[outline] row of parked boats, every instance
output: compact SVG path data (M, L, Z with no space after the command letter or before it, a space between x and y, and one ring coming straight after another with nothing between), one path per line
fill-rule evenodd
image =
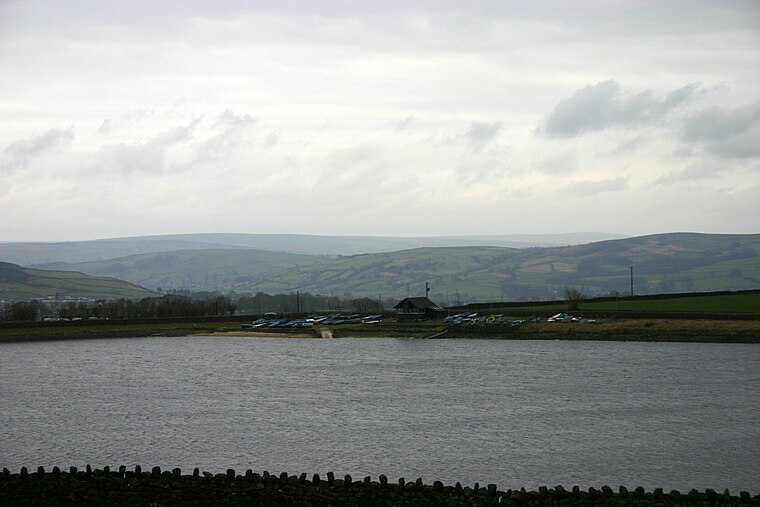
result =
M477 313L462 313L445 317L444 321L454 325L500 325L519 326L527 321L523 319L506 319L503 314L485 316Z
M540 317L534 317L530 319L516 319L510 320L505 318L503 314L485 316L477 313L460 313L460 314L449 316L443 319L446 322L456 325L501 325L518 326L526 322L540 322L544 319ZM546 322L558 322L590 324L594 324L601 323L601 321L576 317L566 313L559 313L546 319Z
M329 325L356 324L360 323L365 324L376 324L381 322L383 314L369 315L365 315L355 314L345 315L341 313L334 313L327 315L309 315L308 317L295 319L287 318L261 318L249 323L240 324L243 329L268 328L301 328L312 327L316 325Z
M559 313L548 318L547 317L547 322L565 322L587 324L598 324L603 321L592 319L588 319L580 317L573 316L567 313Z
M383 314L369 315L333 313L327 315L315 314L302 318L293 319L288 317L278 318L274 316L260 318L249 323L240 324L243 329L269 328L305 328L320 325L328 325L333 326L345 324L379 324L382 320ZM503 314L491 315L480 315L476 313L458 313L460 314L446 316L443 320L452 325L488 325L519 326L527 322L542 322L542 317L534 317L530 319L507 319ZM559 313L546 319L547 322L565 322L596 323L602 322L591 319L578 318L566 313Z

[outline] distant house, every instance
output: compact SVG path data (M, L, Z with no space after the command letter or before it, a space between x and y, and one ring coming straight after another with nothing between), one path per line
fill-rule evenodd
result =
M394 306L397 312L396 316L399 321L403 320L407 321L414 320L424 320L437 318L441 318L447 314L443 309L426 297L409 297L404 299Z

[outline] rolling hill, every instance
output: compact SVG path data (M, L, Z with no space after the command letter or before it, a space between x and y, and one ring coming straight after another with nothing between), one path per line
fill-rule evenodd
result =
M128 282L107 277L97 277L84 274L80 272L45 270L26 268L10 263L0 262L0 299L11 300L38 299L52 297L57 299L65 297L80 298L120 298L135 299L156 295L153 292Z
M630 266L634 267L634 291L639 295L656 293L751 289L760 287L760 235L728 235L673 233L605 241L573 246L537 248L511 248L492 246L426 247L387 252L332 257L299 255L242 249L191 250L146 254L90 263L60 265L59 269L73 269L94 275L112 276L150 287L273 293L297 291L357 297L378 297L382 294L384 300L424 294L424 284L429 281L432 287L431 298L442 304L496 300L561 299L565 285L579 288L588 296L630 292Z
M30 267L47 268L64 263L77 263L115 258L138 254L170 251L204 249L237 248L241 247L198 241L157 238L127 238L64 242L38 242L0 243L0 261L14 263Z
M324 257L246 249L229 249L198 249L163 252L146 253L107 260L70 264L50 264L57 269L71 269L97 276L107 276L127 280L133 283L156 289L161 288L205 290L222 290L237 287L253 287L260 283L267 274L289 270L320 261Z
M548 235L441 236L435 237L328 236L295 234L244 234L210 233L103 239L87 241L0 243L0 260L30 267L46 268L58 263L78 263L103 260L140 254L186 250L227 249L251 249L311 255L349 255L386 252L423 247L474 246L535 247L579 244L622 237L618 235L603 233L572 233Z
M468 301L551 299L562 298L565 285L579 288L587 295L602 295L617 292L627 295L630 291L630 266L634 266L634 290L636 294L747 289L760 287L760 235L716 235L677 233L648 236L565 247L518 249L486 247L426 248L381 254L367 254L336 259L303 267L293 272L274 274L262 282L261 289L268 292L297 290L327 293L344 293L372 297L379 294L399 296L424 294L424 283L431 282L433 299L444 304Z

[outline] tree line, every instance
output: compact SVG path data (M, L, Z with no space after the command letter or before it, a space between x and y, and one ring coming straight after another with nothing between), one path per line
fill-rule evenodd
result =
M124 299L115 299L91 301L71 301L62 303L42 302L35 300L17 302L0 308L0 321L33 321L48 318L73 319L131 319L218 316L233 315L237 306L226 296L220 295L208 298L195 298L171 294L160 297L151 297L138 300Z
M244 294L232 296L237 306L243 313L260 315L269 312L285 314L290 313L305 313L349 311L366 312L383 311L383 305L381 300L364 297L355 298L345 293L343 297L337 296L329 296L309 293L269 294L259 292L254 295L250 294Z
M260 292L255 294L234 294L224 295L220 293L183 291L138 300L124 299L85 300L58 302L32 300L0 305L0 321L31 321L47 319L129 319L219 316L231 315L237 312L262 315L269 312L281 314L349 311L354 312L379 312L384 310L383 300L364 297L355 298L346 293L343 297L318 295L308 293L268 294Z

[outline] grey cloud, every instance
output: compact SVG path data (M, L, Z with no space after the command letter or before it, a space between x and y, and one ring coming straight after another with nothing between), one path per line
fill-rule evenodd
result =
M483 122L473 122L469 128L465 135L471 147L474 151L479 151L486 145L495 139L502 126L502 122L500 121L491 123Z
M578 162L575 156L571 154L562 154L558 155L546 156L532 163L532 168L541 173L549 175L555 175L568 174L574 172L578 166Z
M673 91L667 94L663 104L666 109L670 109L676 107L692 98L699 88L699 84L693 83Z
M704 145L708 151L725 158L747 158L760 156L760 102L740 108L719 108L715 107L703 110L689 117L683 122L682 139L687 142Z
M238 114L228 109L218 115L213 127L229 129L232 128L243 128L254 125L260 121L260 118L252 116L248 114Z
M98 130L99 134L108 135L112 133L125 125L153 115L153 110L136 110L124 114L115 119L105 119Z
M411 115L410 115L398 122L397 126L397 130L403 130L410 126L416 120L415 116Z
M613 179L609 179L594 181L589 180L576 183L569 186L568 190L576 195L589 196L607 192L617 192L627 190L629 186L628 182L629 178L628 176L624 177L618 177Z
M99 126L98 132L102 134L107 135L111 133L114 127L114 123L111 119L107 119L105 120L104 120L100 127Z
M199 121L195 120L186 126L176 127L165 131L149 139L131 144L120 143L103 146L100 151L100 157L109 165L125 173L136 171L155 173L165 172L165 155L168 148L182 143L191 139Z
M331 167L342 170L349 169L356 164L365 163L374 159L379 155L378 151L372 146L366 144L362 144L349 148L336 150L329 155L327 160Z
M65 129L53 128L40 135L24 140L20 140L13 143L6 147L4 153L20 158L38 155L61 144L71 141L74 137L73 126Z
M552 137L574 137L585 132L596 131L615 126L629 127L656 122L673 110L692 97L699 86L692 84L670 92L661 100L656 98L650 89L627 98L621 96L621 87L615 80L609 80L577 90L572 96L559 102L546 120L545 132Z
M702 180L715 177L721 177L724 173L724 169L713 164L709 163L698 163L692 165L681 171L673 171L655 180L655 184L662 185L683 181L691 181Z
M12 170L25 167L28 165L31 159L62 145L69 143L74 137L74 130L72 126L64 129L58 128L53 128L48 130L42 134L25 139L16 141L7 146L3 152L5 160L0 167L4 170Z
M271 148L275 146L279 141L281 134L282 133L278 130L269 133L264 140L264 148Z
M645 144L649 141L649 136L643 133L641 133L636 136L630 139L619 144L611 153L614 155L618 155L634 151Z
M747 158L760 157L760 125L753 125L750 129L726 139L708 144L708 149L717 155L724 158Z
M489 160L482 162L473 162L457 167L456 171L461 181L465 183L493 183L502 179L508 171L501 160Z
M244 139L250 128L256 125L260 122L260 118L247 114L239 114L227 109L217 116L211 127L219 133L209 138L198 146L198 161L211 161L230 154ZM277 138L270 137L267 141L269 147L273 146L277 142Z

